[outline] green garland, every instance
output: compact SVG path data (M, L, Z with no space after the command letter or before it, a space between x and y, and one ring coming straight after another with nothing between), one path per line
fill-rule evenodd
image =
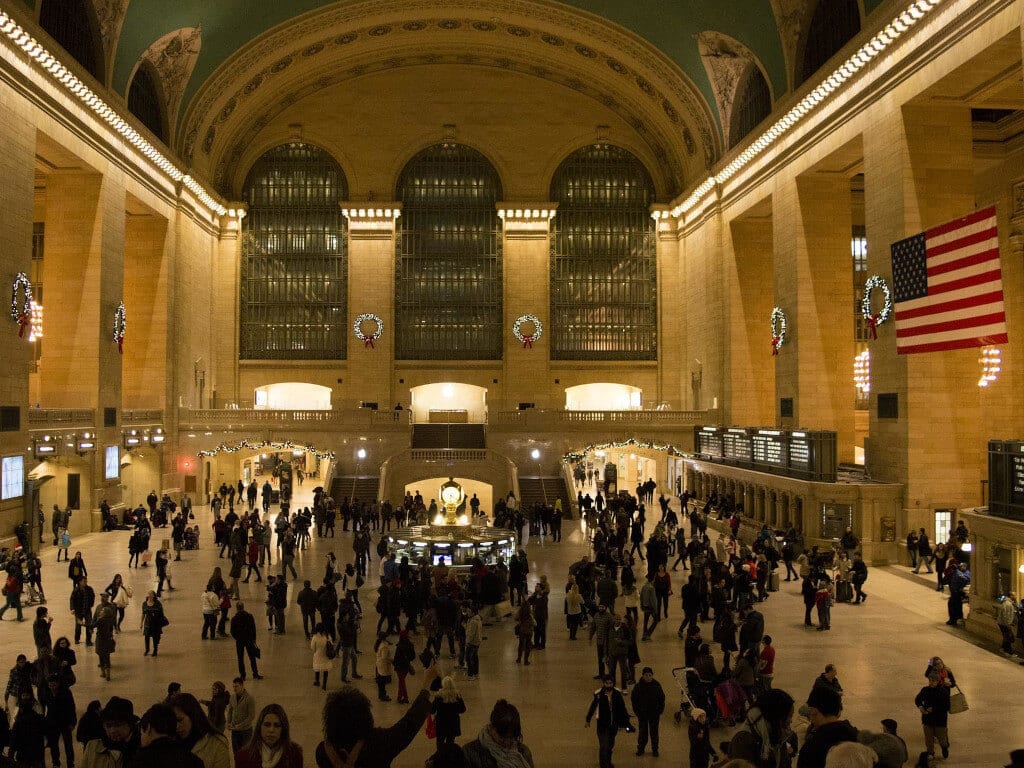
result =
M664 450L671 454L682 454L672 444L659 444L630 438L626 440L599 444L592 444L579 451L572 451L563 455L563 461L578 462L582 460L592 451L629 447L658 450Z
M244 449L261 450L268 447L275 451L292 450L300 449L314 454L320 460L334 460L335 454L330 451L320 451L313 447L308 445L294 443L290 441L259 441L246 439L233 446L222 443L214 449L199 451L197 457L211 457L221 453L234 453Z

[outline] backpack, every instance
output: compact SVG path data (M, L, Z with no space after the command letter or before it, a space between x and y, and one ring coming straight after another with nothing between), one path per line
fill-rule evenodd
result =
M71 543L71 538L70 534L65 530L60 537L60 547L70 547Z

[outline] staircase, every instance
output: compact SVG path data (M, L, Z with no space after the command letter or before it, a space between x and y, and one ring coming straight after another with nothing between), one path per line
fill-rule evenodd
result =
M564 480L559 477L519 477L520 507L526 509L537 503L547 504L553 506L556 499L561 499L564 520L572 517L572 508Z
M361 501L377 501L380 478L375 476L363 477L347 476L349 477L334 477L331 482L329 494L337 504L346 499L350 501L357 499Z
M486 449L486 442L484 424L431 424L413 424L412 449Z

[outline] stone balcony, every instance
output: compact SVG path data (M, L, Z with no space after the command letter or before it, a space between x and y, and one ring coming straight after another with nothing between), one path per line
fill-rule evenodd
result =
M550 431L568 428L576 430L585 429L600 430L627 427L668 429L689 427L714 422L718 413L714 411L631 410L627 411L546 410L529 409L525 410L490 411L488 422L490 426L501 429L513 429L520 428L535 431Z
M368 409L324 410L217 409L183 409L179 410L179 430L218 430L248 428L300 429L306 431L334 431L342 429L407 429L410 422L410 411L376 411Z

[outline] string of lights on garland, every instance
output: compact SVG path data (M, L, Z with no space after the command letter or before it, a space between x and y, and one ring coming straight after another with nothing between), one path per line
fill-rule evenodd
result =
M873 339L877 339L877 326L886 322L891 315L893 308L890 289L885 280L880 275L872 275L866 280L861 306L862 313L868 324ZM872 313L872 292L875 288L880 289L884 297L884 303L882 309L877 313Z
M776 306L771 312L770 321L772 356L778 356L780 347L784 344L787 331L787 321L785 313L780 307Z
M575 463L583 460L590 452L621 448L629 448L650 449L658 451L667 451L670 455L683 453L670 444L662 444L630 438L625 440L598 444L592 444L580 450L569 452L563 455L563 460Z
M18 337L23 337L26 328L29 324L32 316L32 304L33 298L31 282L25 273L19 272L12 284L10 316L19 326ZM23 293L23 300L19 308L19 292Z
M353 327L355 335L358 339L364 342L364 348L375 349L375 341L381 337L384 329L384 324L380 317L372 313L364 313L357 316L354 322ZM377 327L370 335L366 335L362 329L363 323L369 321L375 323Z
M543 331L543 327L539 318L531 314L524 314L516 319L513 325L513 335L523 344L523 348L532 348L534 341L539 340ZM524 334L522 331L522 326L527 323L532 323L535 331L531 334Z
M123 301L119 304L114 314L113 331L113 340L118 346L119 354L123 354L123 344L126 328L126 310Z
M321 451L312 446L285 441L250 440L246 439L235 445L230 445L223 443L212 449L199 451L196 456L203 458L216 456L221 453L234 453L244 450L255 450L260 451L269 447L272 451L301 450L311 453L321 460L334 460L335 454L330 451Z

